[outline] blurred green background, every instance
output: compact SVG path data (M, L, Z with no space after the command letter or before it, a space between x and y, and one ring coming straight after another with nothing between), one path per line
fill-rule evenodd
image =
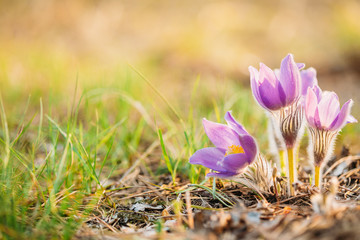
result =
M44 111L59 119L65 119L69 114L69 110L79 99L82 93L95 89L104 89L100 98L107 111L103 113L112 124L130 113L129 120L139 120L138 109L131 108L128 112L119 113L125 104L115 100L109 90L118 90L140 104L148 112L147 123L157 115L171 114L169 110L159 113L166 105L129 65L133 66L149 79L161 93L184 117L194 110L196 120L209 115L215 104L223 109L216 113L218 121L224 111L232 109L242 118L248 111L236 110L244 104L257 105L251 97L241 103L236 103L236 97L245 92L238 89L249 89L248 65L258 66L259 62L263 62L272 68L278 68L281 60L287 53L293 53L296 61L317 69L319 84L323 89L337 92L342 104L351 97L355 102L352 114L359 119L360 61L360 2L355 0L343 1L253 1L249 0L239 1L142 0L76 1L66 0L62 1L46 0L20 1L0 0L0 86L10 125L17 125L17 120L22 113L29 98L29 112L39 112L39 98L43 99ZM82 114L80 109L79 119L87 122L86 114L93 120L96 113ZM356 124L345 128L351 132L359 129ZM353 144L356 136L344 144ZM260 108L255 107L253 111L259 113ZM223 105L229 101L233 103Z
M287 53L293 53L296 61L306 63L306 67L315 67L318 72L319 85L324 89L338 92L341 104L351 98L355 101L353 115L359 119L360 61L360 2L355 0L341 1L324 0L320 1L259 1L245 0L241 1L189 0L145 0L141 1L127 0L98 1L94 0L63 1L47 0L22 1L0 0L0 87L10 124L16 125L19 114L23 114L26 103L30 98L29 112L39 112L39 98L43 99L44 111L59 119L64 119L68 114L68 109L78 100L84 91L101 88L107 89L101 99L108 110L105 114L112 124L124 116L115 111L125 105L113 100L108 90L119 90L139 102L149 112L148 117L153 119L166 105L129 65L133 66L146 76L183 116L187 116L192 106L198 119L207 115L215 103L225 108L224 103L242 94L237 89L249 89L248 65L258 67L260 61L272 68L278 68L281 60ZM130 119L139 119L137 110L130 110ZM235 102L227 105L233 109L244 105ZM191 96L196 84L196 78L199 82L195 96ZM256 106L255 101L250 97L246 103ZM359 129L355 124L347 130ZM167 110L162 115L171 113ZM261 110L255 106L254 111ZM240 108L238 114L243 115Z
M317 68L319 81L323 88L338 91L342 102L351 97L357 102L358 98L360 66L360 2L355 0L341 1L285 1L258 1L172 0L145 0L141 1L127 0L96 1L92 0L65 1L45 0L24 1L0 0L0 86L4 95L13 94L14 90L19 94L39 92L43 94L51 89L61 89L70 91L75 86L74 81L78 79L82 88L100 81L104 86L120 80L113 75L127 69L127 63L134 65L150 79L155 82L165 95L170 98L182 96L186 98L188 89L198 74L215 90L219 84L225 84L225 78L240 82L247 86L249 81L248 66L253 65L257 67L260 60L273 68L278 67L282 58L289 52L295 54L295 60Z

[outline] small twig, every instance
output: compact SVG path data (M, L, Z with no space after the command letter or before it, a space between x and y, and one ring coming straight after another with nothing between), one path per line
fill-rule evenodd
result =
M325 177L335 168L339 165L344 162L347 162L347 166L348 165L353 162L359 160L360 160L360 157L358 156L347 156L349 157L345 157L338 160L324 173L323 177Z
M299 198L306 196L309 196L309 194L304 194L300 195L297 195L281 201L278 203L282 203L287 202L294 199Z
M272 177L273 183L275 194L275 196L277 200L277 204L279 204L279 198L277 188L276 180L277 168L275 167L274 166L273 171Z
M117 233L118 233L117 229L110 225L100 218L95 216L94 218L100 222L112 231L112 232Z
M348 178L352 175L355 174L355 173L360 171L360 167L353 169L347 172L342 174L339 178L340 180L341 178L340 183L344 181L344 179Z
M160 190L155 187L151 184L146 181L145 181L142 177L138 179L145 184L151 189L153 190L155 194L165 202L167 202L167 199L163 196L164 195L159 192L163 190L164 189L160 189Z
M153 190L149 190L151 191L141 192L143 193L138 193L130 195L127 196L122 198L118 199L120 201L133 198L136 197L145 195L156 192ZM114 196L119 195L115 193L110 196ZM121 195L123 195L122 193Z

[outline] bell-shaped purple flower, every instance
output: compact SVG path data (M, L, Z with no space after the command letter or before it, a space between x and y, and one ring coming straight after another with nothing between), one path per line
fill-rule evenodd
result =
M259 105L270 112L274 127L274 133L283 138L286 147L287 155L287 164L289 179L288 187L290 196L294 194L294 189L292 184L296 181L296 166L295 162L296 154L296 148L298 141L301 137L303 132L303 117L303 108L301 103L302 99L302 79L299 71L305 66L301 63L295 63L293 55L289 54L282 60L279 70L272 70L260 62L260 71L251 66L249 68L252 93Z
M308 87L305 103L305 114L310 134L310 142L308 150L309 156L313 159L315 167L315 185L321 189L321 181L322 165L330 158L336 137L341 129L348 123L358 122L354 117L349 114L353 103L351 99L346 102L341 109L338 97L335 92L322 92L320 88L316 85L312 88Z
M295 63L292 54L289 54L282 60L280 68L273 71L261 62L259 71L250 66L249 68L250 74L251 86L254 97L261 106L270 112L274 119L276 127L275 131L279 131L283 138L287 149L293 148L302 135L303 123L303 110L301 102L302 100L302 79L299 71L304 67L304 63Z
M322 92L318 86L314 86L313 88L308 88L305 104L305 115L308 123L310 127L315 128L320 130L331 131L338 131L348 123L354 122L358 121L354 117L350 115L350 112L353 102L351 99L346 102L341 109L338 97L335 92Z
M230 112L226 112L225 118L227 125L217 123L203 119L203 126L208 137L215 146L201 149L195 152L190 158L190 164L200 164L217 172L207 173L207 176L213 176L223 178L230 178L243 172L246 167L252 163L257 155L257 145L255 139L245 130L243 126L234 119Z
M285 169L284 150L286 150L286 147L283 141L280 131L277 131L277 126L275 122L276 120L272 114L268 114L269 122L268 126L269 134L270 149L277 149L273 153L276 157L277 164L281 171L284 176L285 174ZM316 74L316 70L313 68L308 68L308 69L300 71L301 81L301 106L305 106L305 99L308 88L313 86L318 85ZM280 74L280 70L275 68L274 72L279 80ZM304 67L304 64L297 63L299 70ZM298 137L300 139L302 135L301 132Z
M249 67L251 84L251 88L254 96L258 103L264 108L271 111L275 111L290 105L300 98L301 90L301 78L299 68L303 68L303 64L296 64L292 54L289 54L282 60L279 72L276 73L264 64L260 62L260 71L251 66Z

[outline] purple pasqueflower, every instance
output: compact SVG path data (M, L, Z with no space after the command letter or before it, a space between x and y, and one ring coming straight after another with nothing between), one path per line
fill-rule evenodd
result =
M304 67L304 64L296 64L292 54L288 54L281 62L280 70L276 73L264 64L260 62L260 71L251 66L249 67L251 84L251 88L254 96L258 103L264 108L271 111L275 111L290 105L300 98L301 91L301 77L299 68Z
M338 97L335 92L327 92L329 91L322 92L318 86L314 86L313 88L308 88L306 97L305 106L305 115L308 123L310 127L321 130L337 132L348 123L357 122L357 121L354 117L350 115L350 111L353 104L353 100L349 100L345 103L341 109Z
M300 69L304 67L304 63L295 63L294 59L292 54L289 54L282 60L280 69L273 71L261 62L259 71L250 66L249 68L250 74L251 86L254 97L260 105L271 113L277 126L276 129L283 138L287 149L291 149L296 145L297 141L302 135L303 123L303 110L301 104L301 80Z
M279 151L278 158L280 162L281 169L284 169L284 161L281 159L282 151L286 149L286 147L283 142L282 136L280 131L277 131L278 128L276 124L276 119L273 114L268 114L269 118L269 135L270 145L272 149L276 149ZM307 88L318 84L316 76L316 70L313 68L308 68L308 69L300 71L301 81L301 101L302 106L304 105ZM292 118L286 118L289 119L296 119L292 122L298 123L300 127L302 121L301 119L302 111L296 111L300 114L292 115ZM292 137L292 133L286 134L287 138L288 145L294 137ZM277 78L280 79L280 69L274 69L274 72ZM287 109L282 109L283 112L290 112L292 111L287 111L295 108L292 106ZM298 68L301 69L305 66L301 63L297 63ZM302 135L301 131L298 137L299 139ZM282 114L285 118L289 115ZM287 129L281 128L285 130Z
M307 120L310 134L310 142L308 150L309 156L313 159L315 167L315 185L321 189L321 183L322 163L327 161L331 155L336 137L341 129L348 123L358 122L354 117L349 114L353 103L351 99L346 102L341 109L338 97L335 92L322 92L320 88L316 85L312 88L308 87L305 103L305 116Z
M207 173L207 176L211 176L223 178L230 178L243 172L245 168L253 162L257 154L257 145L255 139L245 130L243 126L234 119L230 112L226 112L225 118L227 125L217 123L203 119L203 126L208 137L215 146L201 149L195 152L190 158L190 164L200 164L217 172Z
M305 100L305 99L308 87L312 87L319 84L316 75L316 70L313 68L308 68L308 69L300 71L301 79L301 96L302 94L301 102L304 106ZM270 141L274 147L278 149L279 151L284 149L283 143L281 137L276 129L275 121L274 117L270 114L269 115L269 133ZM280 70L275 68L274 72L278 79L279 79L280 74ZM304 67L304 64L301 63L297 63L298 68L300 69Z
M358 122L354 117L349 114L353 103L351 99L346 102L341 109L338 97L335 92L327 92L329 91L322 92L320 88L316 85L312 88L308 87L305 103L305 114L308 124L312 143L309 149L311 156L313 156L315 162L315 166L319 166L330 157L332 150L334 141L339 131L348 123Z

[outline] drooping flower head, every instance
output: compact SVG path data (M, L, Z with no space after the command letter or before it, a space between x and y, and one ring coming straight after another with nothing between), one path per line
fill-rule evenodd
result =
M230 112L226 112L225 118L227 125L217 123L203 119L203 126L208 137L215 146L201 149L195 152L190 158L190 164L200 164L217 172L208 173L207 176L213 176L223 178L229 178L237 175L243 172L245 168L253 162L257 154L257 145L255 139L245 130L243 126L234 119Z
M288 54L281 62L280 70L276 73L264 64L260 62L260 67L259 71L251 66L249 67L252 93L259 105L266 109L270 111L275 111L290 105L300 98L301 90L301 77L299 69L305 66L302 64L296 64L292 54Z

